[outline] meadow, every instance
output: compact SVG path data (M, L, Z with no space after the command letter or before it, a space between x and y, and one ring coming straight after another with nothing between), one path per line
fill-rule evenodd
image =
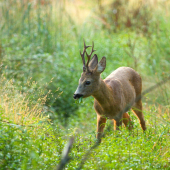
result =
M109 169L121 170L130 169L137 170L154 169L169 169L170 163L170 80L160 86L144 95L143 100L143 111L146 122L147 129L146 133L143 133L138 120L130 110L129 113L132 118L134 128L131 132L124 127L119 131L114 131L112 122L108 120L106 126L104 136L100 145L96 145L96 114L93 107L93 97L85 98L82 103L75 102L73 95L77 87L82 70L83 65L79 51L83 49L83 38L88 46L94 42L95 52L100 59L105 55L107 62L106 68L102 75L102 79L108 76L112 71L121 66L126 66L134 68L141 76L143 81L143 91L144 91L170 76L170 2L158 0L138 1L130 0L127 1L121 0L76 1L66 0L55 1L51 0L0 0L0 118L0 169L19 169L23 170L30 169L57 169L61 159L63 150L71 136L75 138L69 155L70 161L66 164L65 169L94 169L98 170Z

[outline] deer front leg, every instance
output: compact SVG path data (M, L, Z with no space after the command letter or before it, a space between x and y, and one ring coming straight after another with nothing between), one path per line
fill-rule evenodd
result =
M117 121L113 119L114 123L114 130L120 130L119 127L122 126L122 119L118 120Z
M106 118L100 117L102 116L97 115L97 135L96 136L99 143L101 142L101 138L103 134L103 132L106 122Z

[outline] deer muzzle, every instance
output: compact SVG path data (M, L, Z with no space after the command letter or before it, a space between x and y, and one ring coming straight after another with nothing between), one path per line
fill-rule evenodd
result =
M81 94L74 94L73 97L75 99L80 99L78 98L83 97L83 95Z

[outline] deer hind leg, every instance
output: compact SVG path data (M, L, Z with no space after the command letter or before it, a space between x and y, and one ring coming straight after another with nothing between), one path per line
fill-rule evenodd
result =
M130 118L129 114L128 113L124 113L123 116L123 122L126 128L127 126L129 130L132 130L133 128L133 124L131 119Z
M98 140L98 142L101 142L101 138L103 134L103 132L106 122L106 118L100 117L102 116L97 115L97 135L96 136Z
M144 132L146 129L146 127L144 117L142 111L142 104L141 100L136 103L135 104L132 109L134 113L135 113L139 120L141 126Z

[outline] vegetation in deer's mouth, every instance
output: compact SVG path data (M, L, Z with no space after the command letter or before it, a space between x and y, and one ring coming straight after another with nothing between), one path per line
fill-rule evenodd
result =
M83 96L80 97L75 99L75 103L78 103L79 104L83 102Z

